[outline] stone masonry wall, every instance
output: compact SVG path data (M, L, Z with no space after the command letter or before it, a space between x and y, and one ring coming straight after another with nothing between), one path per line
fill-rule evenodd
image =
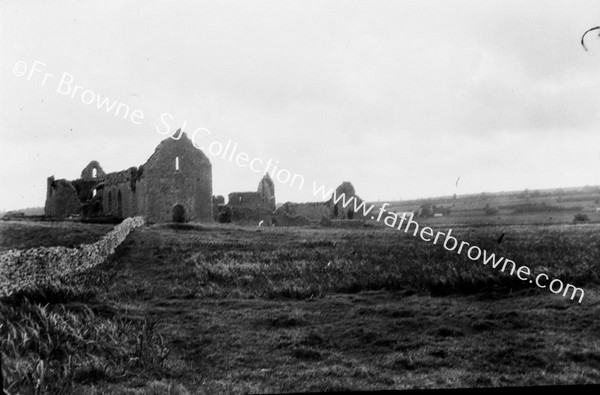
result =
M292 203L287 202L276 210L275 215L278 217L285 214L291 216L303 216L309 219L319 221L322 217L331 218L333 205L329 202Z
M47 193L44 212L46 216L62 218L81 213L81 204L76 190L72 183L63 179L55 180L53 176L47 179Z
M101 263L114 252L132 230L143 225L145 221L144 217L126 218L110 232L95 243L82 245L76 248L58 247L43 247L24 250L10 250L0 255L0 297L7 296L15 292L37 285L41 285L53 282L59 278L91 268Z
M261 196L259 192L233 192L228 195L228 205L231 206L254 207L262 207L264 203L263 197Z
M147 217L148 223L172 221L176 205L183 210L185 221L212 221L213 216L212 203L212 167L208 159L203 152L194 146L185 133L180 133L179 139L168 138L159 144L154 153L144 165L143 175L137 184L138 206L138 212L143 212Z

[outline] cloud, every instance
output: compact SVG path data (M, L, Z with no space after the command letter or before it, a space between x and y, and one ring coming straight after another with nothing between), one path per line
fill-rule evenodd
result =
M65 1L59 4L9 2L0 4L0 71L0 110L3 180L8 190L23 190L34 184L43 192L47 175L74 178L89 160L98 159L109 172L143 164L163 137L154 130L165 111L173 115L172 130L187 122L188 131L201 127L211 130L213 139L236 141L250 155L279 160L282 166L322 183L354 182L359 195L372 199L446 194L460 174L466 188L470 181L473 191L531 187L536 179L552 184L555 179L518 169L542 173L561 170L552 155L563 155L563 178L593 184L597 178L589 169L600 166L600 159L589 151L600 122L597 107L600 77L597 71L600 50L585 52L578 43L582 32L597 24L600 6L597 2L443 1L327 1L317 2L283 1L158 3L110 1L91 5ZM45 62L57 79L64 71L73 74L80 85L145 112L144 124L138 126L59 94L53 89L14 76L11 69L17 60ZM215 194L254 188L260 177L213 157ZM46 193L29 193L21 201L9 193L0 194L0 207L42 204ZM278 188L278 200L311 200L310 193ZM577 152L586 152L588 164L584 170L575 169L583 165Z

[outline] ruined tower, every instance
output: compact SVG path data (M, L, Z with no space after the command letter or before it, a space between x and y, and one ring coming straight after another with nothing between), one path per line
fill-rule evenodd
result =
M276 210L275 191L274 184L269 174L267 172L264 177L259 181L257 192L259 193L263 200L264 207L274 211Z

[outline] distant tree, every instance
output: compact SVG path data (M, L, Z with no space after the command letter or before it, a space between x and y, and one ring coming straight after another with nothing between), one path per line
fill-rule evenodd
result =
M582 223L590 221L590 219L586 214L580 213L576 213L573 219L574 224L575 223Z
M433 212L432 207L430 204L424 204L420 206L420 212L419 216L422 217L431 217L433 216Z

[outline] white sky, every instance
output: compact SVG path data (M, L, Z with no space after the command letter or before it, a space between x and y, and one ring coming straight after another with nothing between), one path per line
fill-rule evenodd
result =
M0 210L44 205L46 177L75 179L89 161L96 159L108 173L143 164L164 137L155 129L166 130L160 114L172 113L171 132L187 121L187 132L206 127L201 144L232 141L252 158L272 159L291 172L304 176L307 182L302 190L276 182L276 201L314 201L312 181L332 187L349 180L365 200L390 200L442 195L600 184L600 40L595 33L587 35L588 53L578 44L583 31L600 24L600 1L186 1L0 1ZM73 98L56 92L65 71L82 87L144 113L140 126L82 102L80 93ZM213 164L213 194L255 190L261 175L207 153ZM14 75L15 63L24 61L30 71L35 60L44 63L32 77ZM41 86L44 72L54 75Z

